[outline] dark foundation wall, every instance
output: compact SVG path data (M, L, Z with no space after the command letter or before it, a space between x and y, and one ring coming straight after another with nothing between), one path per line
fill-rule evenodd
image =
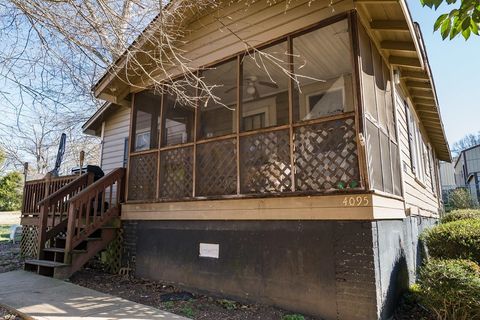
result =
M204 291L241 300L259 302L278 306L286 309L327 319L369 320L377 318L377 304L372 223L355 221L344 222L340 221L262 221L237 222L229 221L137 221L124 225L127 234L136 234L129 239L135 239L136 245L130 244L125 246L135 250L134 256L136 276L166 281L197 291ZM199 257L199 243L219 244L219 258Z
M437 219L415 216L400 220L380 220L372 223L373 230L374 243L376 243L375 264L376 270L377 288L378 311L382 319L388 319L392 314L400 296L409 286L415 282L418 268L421 265L423 257L423 249L418 237L424 229L431 227L437 223Z

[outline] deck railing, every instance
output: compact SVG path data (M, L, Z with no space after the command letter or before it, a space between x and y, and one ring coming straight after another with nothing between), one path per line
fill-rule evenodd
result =
M36 220L40 212L39 202L49 195L55 192L79 177L78 175L73 175L57 177L51 177L47 176L45 179L26 181L23 192L23 199L21 212L22 218L26 219L31 218L30 220Z

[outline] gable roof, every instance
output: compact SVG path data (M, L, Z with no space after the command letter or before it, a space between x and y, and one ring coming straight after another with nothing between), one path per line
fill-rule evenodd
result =
M419 26L413 22L405 0L357 0L352 2L352 9L356 9L366 21L371 35L386 60L400 71L402 85L411 100L435 150L440 160L451 162L451 155L441 117L434 81ZM109 69L93 88L95 96L118 104L130 91L129 86L121 80L119 76L126 67L126 59L125 54L116 60ZM142 45L155 25L158 21L158 15L132 44L130 48ZM187 0L172 0L169 5L178 5ZM320 1L330 1L328 0L316 0Z

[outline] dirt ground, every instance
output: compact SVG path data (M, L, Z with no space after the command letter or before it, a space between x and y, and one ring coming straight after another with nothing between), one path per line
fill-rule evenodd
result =
M194 319L211 320L221 319L236 320L312 320L317 318L304 316L276 308L263 305L238 303L234 301L203 295L194 294L177 289L172 286L163 284L159 282L108 274L95 269L86 269L77 273L71 278L71 282L83 286L102 292L107 293L140 303L158 308Z

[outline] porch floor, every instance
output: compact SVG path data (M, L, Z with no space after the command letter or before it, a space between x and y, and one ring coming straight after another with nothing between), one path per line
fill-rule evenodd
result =
M95 320L136 319L189 320L184 317L117 297L102 293L70 283L24 271L20 270L0 274L0 304L11 307L34 319L49 320L63 319L67 320L80 319Z

